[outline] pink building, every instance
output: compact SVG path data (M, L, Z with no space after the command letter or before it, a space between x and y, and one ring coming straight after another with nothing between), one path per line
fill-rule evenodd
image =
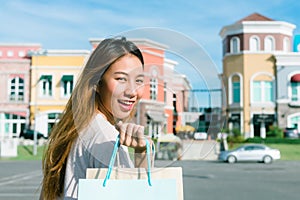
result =
M28 54L32 51L40 49L41 45L39 44L6 44L0 43L0 84L1 88L0 99L0 138L7 137L18 137L21 130L25 128L26 124L28 124L29 115L30 89L30 70L31 60Z

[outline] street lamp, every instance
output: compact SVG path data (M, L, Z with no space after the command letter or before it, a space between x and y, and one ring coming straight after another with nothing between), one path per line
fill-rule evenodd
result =
M34 112L34 129L33 142L34 140L33 149L33 155L37 155L37 122L37 112L38 110L37 105L38 107L37 102L38 98L37 94L38 92L37 88L40 80L38 79L36 83L35 90L35 95ZM32 56L37 56L46 55L47 53L47 51L45 50L39 50L37 51L29 51L28 54L31 58L32 59ZM36 70L35 74L37 78L38 75L38 65L37 67L38 61L38 56L37 58L36 66ZM32 64L32 62L30 63ZM32 65L30 66L32 67Z

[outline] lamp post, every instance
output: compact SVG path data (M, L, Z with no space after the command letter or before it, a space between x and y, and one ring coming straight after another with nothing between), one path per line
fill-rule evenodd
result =
M37 144L38 140L37 135L37 116L38 107L37 103L38 97L37 95L38 91L37 86L38 88L39 82L40 80L38 79L35 86L35 91L34 113L34 132L33 139L34 143L33 146L33 154L34 156L37 155ZM38 77L38 56L45 55L47 54L47 51L45 50L39 50L37 51L32 51L28 52L28 55L32 57L33 56L37 56L37 59L35 63L34 63L36 68L35 75L35 81ZM32 65L31 67L33 67Z

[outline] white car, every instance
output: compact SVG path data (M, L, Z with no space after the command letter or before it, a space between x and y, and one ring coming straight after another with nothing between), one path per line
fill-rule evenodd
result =
M247 144L239 147L234 150L230 151L222 151L219 155L219 160L228 162L229 163L234 163L240 161L258 161L266 163L270 163L274 160L276 160L280 159L280 151L277 149L273 149L265 145L259 144Z
M194 135L194 139L197 140L206 140L208 138L208 134L205 132L195 132Z

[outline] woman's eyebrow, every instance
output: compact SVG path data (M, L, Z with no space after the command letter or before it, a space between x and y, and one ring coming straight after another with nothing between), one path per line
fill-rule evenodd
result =
M119 74L129 76L129 74L125 72L119 71L113 73L117 75ZM146 75L142 74L138 74L140 75L137 75L137 77L143 77Z
M119 71L120 72L116 71L118 72L114 72L114 74L118 74L127 75L128 77L128 73Z

